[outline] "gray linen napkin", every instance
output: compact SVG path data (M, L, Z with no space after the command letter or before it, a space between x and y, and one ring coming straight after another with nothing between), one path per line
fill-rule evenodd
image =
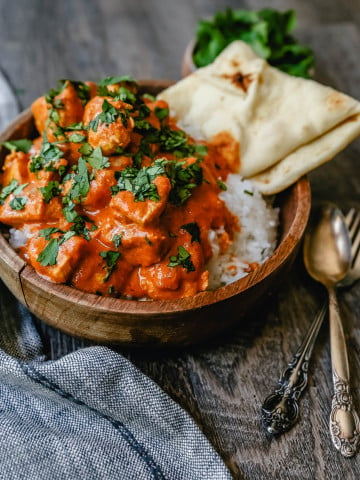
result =
M83 348L54 361L47 361L42 354L43 346L31 315L0 282L0 479L13 480L23 479L30 480L106 479L135 480L161 479L174 480L214 480L231 479L231 475L216 452L188 414L152 381L122 356L103 346ZM14 116L16 101L0 71L0 127L4 128L4 121Z

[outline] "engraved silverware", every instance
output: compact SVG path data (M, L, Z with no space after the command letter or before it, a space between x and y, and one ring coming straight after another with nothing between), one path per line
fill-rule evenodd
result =
M326 302L316 316L302 343L289 364L282 373L278 381L278 388L266 398L262 406L262 422L267 432L274 436L282 434L291 429L298 419L299 413L298 399L307 385L308 377L308 365L318 333L323 321L327 309L327 305Z
M323 284L328 291L329 299L330 343L334 390L330 419L330 433L334 446L346 457L352 457L356 453L360 438L360 422L354 407L350 390L350 373L345 338L335 290L335 286L344 279L351 266L351 242L348 229L343 216L339 209L334 206L326 204L320 209L318 221L312 225L305 235L304 244L304 260L308 273L316 280Z
M299 413L298 399L305 388L307 384L307 379L308 365L317 336L326 312L326 305L325 303L314 320L306 336L295 355L282 374L278 382L278 388L270 395L265 400L262 407L262 421L267 431L273 435L278 435L287 431L296 423ZM351 257L352 259L351 268L344 280L340 282L339 286L344 287L348 287L355 281L360 278L360 213L351 208L345 218L345 223L349 230L351 243ZM354 413L355 431L354 442L347 441L343 442L337 434L336 442L344 445L338 449L343 450L343 454L347 452L346 456L351 456L355 453L358 440L358 435L359 427L356 413ZM331 217L331 221L334 222L335 229L339 227L338 210L336 210L335 215ZM347 399L348 392L346 389L342 398ZM333 430L339 430L335 423ZM327 205L328 208L336 208L332 205ZM350 443L354 443L353 447L350 447ZM341 237L338 241L342 242ZM335 384L340 386L338 382ZM336 398L340 398L338 394Z

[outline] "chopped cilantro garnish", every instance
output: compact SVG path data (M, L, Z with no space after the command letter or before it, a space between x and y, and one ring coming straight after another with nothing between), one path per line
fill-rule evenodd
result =
M77 143L81 143L85 141L86 140L86 136L82 134L76 133L72 133L68 138L69 142Z
M27 139L21 139L17 140L12 140L1 142L0 145L2 145L11 151L20 151L24 153L28 153L32 145L32 141Z
M63 130L66 131L82 130L86 129L86 128L82 122L78 122L74 123L65 127L62 127Z
M119 248L119 247L121 244L124 233L120 233L122 234L115 234L112 239L112 241L114 244L115 248Z
M133 193L135 201L142 201L149 200L158 201L160 198L156 186L153 182L157 176L166 174L166 169L165 167L167 160L157 159L153 165L139 169L133 167L129 167L121 171L117 172L117 184L111 188L112 194L114 195L120 191L126 190Z
M191 195L191 190L202 183L203 179L203 173L198 161L187 165L185 161L179 162L174 160L156 159L153 165L139 169L135 167L129 167L116 173L117 177L117 184L111 188L112 194L115 195L120 191L127 190L133 193L136 201L144 201L148 199L155 201L160 199L156 186L153 182L156 177L160 175L164 175L168 177L171 183L171 190L169 196L169 202L178 205L183 204Z
M176 205L182 205L191 195L191 190L202 183L203 179L203 173L199 160L186 166L186 162L177 162L175 161L169 162L167 170L169 178L171 182L172 188L169 195L169 201Z
M76 230L70 230L65 232L58 228L54 227L51 227L40 230L39 235L40 237L44 237L48 242L46 246L40 253L37 258L37 260L43 266L55 265L57 262L57 258L60 246L65 242L77 234ZM62 234L56 238L51 238L51 234L52 235L56 233Z
M93 147L88 143L84 143L78 150L78 152L86 156L90 155L93 151Z
M73 181L72 186L68 194L69 198L72 200L81 201L81 199L86 197L90 187L89 174L86 164L86 161L80 156L78 163L78 169L77 174L74 174L72 179Z
M46 246L40 253L37 258L37 261L41 263L42 266L48 266L55 265L57 261L57 258L59 250L59 243L58 239L54 238L49 241L49 242Z
M191 243L193 243L195 241L199 243L200 243L200 229L197 223L196 222L192 222L192 223L185 224L181 226L181 228L187 231L191 236Z
M31 172L36 172L42 169L49 171L55 170L53 164L63 157L63 152L53 143L49 143L45 135L44 138L41 149L38 156L32 157L29 168Z
M122 76L110 76L103 79L98 82L98 86L104 86L111 85L124 82L127 82L136 84L135 80L130 76L128 75L124 75Z
M103 281L106 282L110 277L113 272L116 268L116 265L118 260L120 256L120 252L114 251L103 251L98 254L105 260L106 264L107 273Z
M217 179L217 185L224 191L228 190L227 189L227 186L226 185L221 179Z
M17 180L13 179L8 185L3 188L0 194L0 205L2 205L8 196L12 193L14 193L14 195L17 195L21 193L24 188L28 185L28 183L20 185L19 185Z
M74 87L78 96L84 105L86 103L90 100L90 86L80 81L68 80Z
M56 89L50 89L50 90L46 96L45 94L45 99L47 103L54 106L55 97L61 93L64 89L66 85L66 80L59 80L59 87Z
M97 170L105 168L110 166L110 163L108 157L103 156L102 151L100 146L94 149L86 142L79 150L80 153L83 153L83 157L93 168Z
M196 270L194 265L191 259L191 256L189 252L182 246L178 246L178 253L175 257L175 255L171 255L169 258L170 261L168 265L170 267L174 267L181 266L187 270L187 273L189 273Z
M255 192L251 191L245 189L244 192L246 194L252 196L255 194L253 193Z
M10 207L14 210L23 210L28 200L29 199L25 196L15 196L9 203Z
M129 117L129 113L125 110L121 112L117 109L105 99L104 100L102 106L102 112L97 115L89 124L89 128L96 132L100 122L101 123L110 124L118 120L116 119L120 117L125 127L127 126L127 118Z
M60 195L61 191L58 181L49 181L47 185L44 187L40 187L39 189L42 194L45 203L49 203L51 199L55 197Z
M159 120L162 120L168 117L169 113L169 109L167 108L165 108L155 107L154 112L156 116Z
M150 100L150 101L154 101L156 100L155 96L148 93L144 93L142 96L142 97Z
M44 239L48 241L51 239L51 235L55 233L64 233L62 230L56 227L47 227L49 228L41 229L39 232L39 236L46 238Z

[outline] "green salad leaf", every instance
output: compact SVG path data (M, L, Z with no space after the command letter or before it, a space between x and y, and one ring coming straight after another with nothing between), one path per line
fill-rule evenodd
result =
M194 64L198 67L203 67L214 61L223 49L236 40L241 40L247 43L253 48L257 55L266 60L273 66L289 74L309 78L314 64L314 55L310 48L300 44L290 33L296 25L296 16L293 10L281 12L269 8L256 11L226 8L226 10L217 12L211 20L200 20L197 27L196 40L193 56Z

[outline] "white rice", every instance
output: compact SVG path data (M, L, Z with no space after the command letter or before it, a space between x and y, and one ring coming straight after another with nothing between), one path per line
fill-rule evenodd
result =
M28 230L25 226L22 230L18 229L12 228L9 229L9 235L10 233L9 242L10 244L15 250L25 245L28 239L32 236Z
M247 275L249 263L256 262L261 264L271 255L275 248L277 240L278 210L269 205L254 187L251 181L242 179L238 174L229 174L226 182L227 190L221 193L220 197L225 202L227 207L239 220L240 231L235 233L234 239L225 253L220 253L221 238L224 233L223 229L209 231L209 239L212 249L212 257L206 266L209 271L209 289L215 289L226 284L231 283ZM22 231L14 228L9 229L10 236L9 241L14 250L23 246L31 235L26 226Z
M250 180L244 180L237 174L229 174L226 182L227 190L219 194L227 207L239 220L240 231L235 234L233 241L225 253L221 253L220 246L222 231L210 231L209 238L212 248L213 254L207 266L209 273L209 288L214 289L237 280L247 275L249 263L256 262L261 264L271 255L277 244L278 210L267 203L260 193L256 190Z

